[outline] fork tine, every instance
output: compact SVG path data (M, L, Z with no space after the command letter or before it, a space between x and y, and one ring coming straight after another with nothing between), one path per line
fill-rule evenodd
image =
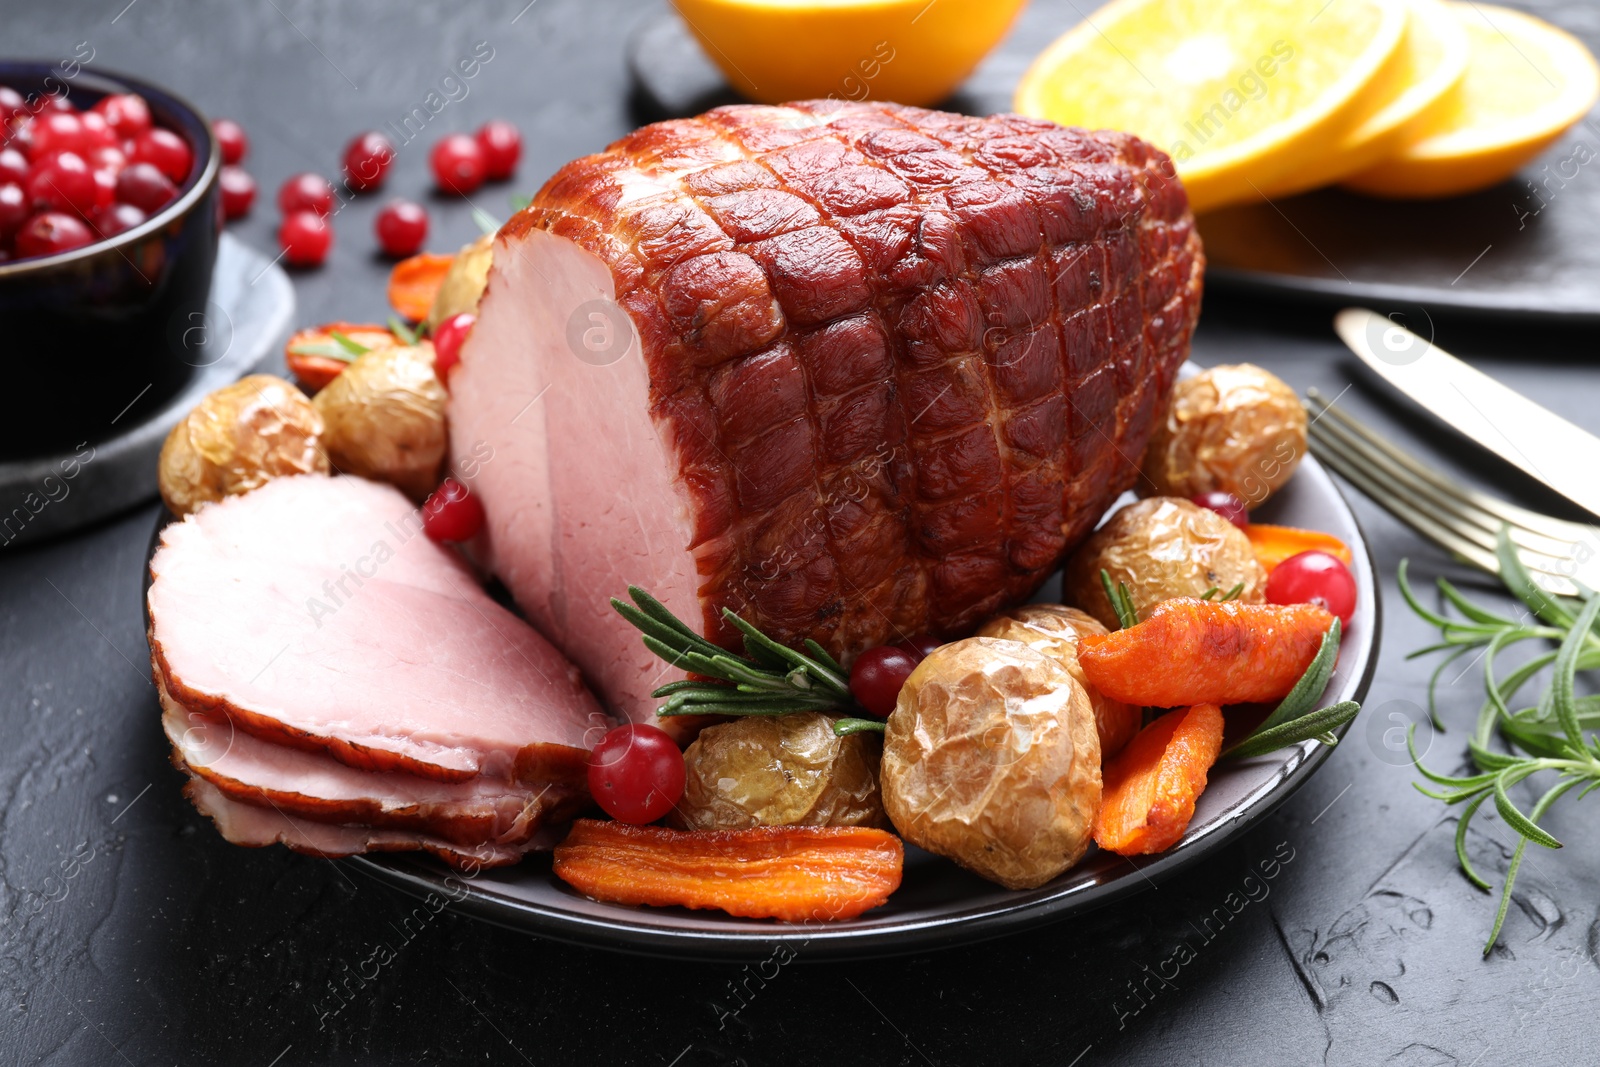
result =
M1327 400L1314 387L1307 390L1307 396L1318 407L1314 422L1327 417L1418 478L1458 497L1507 524L1524 528L1547 538L1568 544L1581 540L1593 540L1599 532L1594 526L1562 520L1523 508L1470 488L1456 485L1424 466Z
M1502 520L1474 505L1462 495L1461 487L1450 487L1442 478L1424 479L1415 476L1410 468L1391 462L1388 452L1368 447L1365 438L1350 433L1331 420L1324 420L1309 428L1313 439L1344 453L1352 463L1360 463L1373 478L1384 480L1459 520L1451 523L1459 534L1491 552L1495 549ZM1558 541L1539 533L1511 527L1513 540L1536 569L1550 571L1553 565L1572 558L1573 543L1565 540Z

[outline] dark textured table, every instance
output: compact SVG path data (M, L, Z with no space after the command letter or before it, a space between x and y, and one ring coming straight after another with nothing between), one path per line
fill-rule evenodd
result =
M1385 733L1422 700L1429 665L1402 659L1430 636L1386 585L1385 651L1365 714L1313 782L1242 842L1160 888L1086 917L984 945L880 962L733 966L655 962L531 939L450 914L405 923L414 904L344 864L227 846L179 795L180 777L168 767L146 660L139 578L156 511L151 506L50 545L0 552L0 1064L677 1064L1100 1064L1575 1065L1596 1061L1593 1008L1600 993L1600 834L1591 811L1568 804L1548 820L1568 848L1529 856L1499 950L1479 958L1494 902L1459 876L1450 844L1454 818L1411 788L1415 775ZM142 73L247 126L262 196L254 217L234 231L257 248L271 248L276 183L301 168L331 172L346 136L400 118L482 40L495 50L469 90L398 156L389 191L424 196L427 144L500 113L519 122L529 145L519 181L476 198L494 214L566 159L598 147L646 118L631 108L623 59L625 34L658 7L603 0L416 5L265 3L112 2L12 5L4 17L4 51L63 57L88 40L98 66ZM1314 385L1453 472L1537 507L1554 503L1362 379L1329 331L1326 311L1212 302L1194 346L1200 362L1259 361L1299 387ZM1437 339L1575 422L1598 430L1594 335L1558 335L1441 318ZM341 213L330 265L297 278L301 322L382 316L384 263L373 255L371 198ZM1420 576L1464 572L1360 498L1354 500L1383 574L1410 555ZM1481 687L1472 671L1444 687L1445 736L1422 738L1434 766L1458 767ZM1493 815L1480 816L1472 846L1487 869L1503 871L1511 838ZM434 202L434 248L452 247L477 232L463 205ZM1033 8L1018 32L1046 37L1072 14L1068 3Z

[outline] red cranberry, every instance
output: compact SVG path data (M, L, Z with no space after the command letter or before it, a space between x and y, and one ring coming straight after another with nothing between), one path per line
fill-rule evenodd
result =
M90 109L94 112L100 114L119 139L126 140L134 138L152 128L152 119L147 103L142 97L135 94L112 94L101 99Z
M0 184L13 183L20 184L25 181L30 168L27 160L20 151L14 148L8 147L0 150Z
M235 121L224 118L219 118L212 121L212 130L219 146L224 164L235 165L242 161L248 150L248 139L242 127Z
M36 153L36 120L30 117L24 117L13 122L12 130L8 145L16 149L26 158L31 160Z
M279 242L285 253L285 259L292 267L314 267L324 262L332 243L332 227L323 216L313 211L303 210L290 213L284 220L278 232Z
M927 635L917 635L892 646L908 653L919 663L944 643L937 638Z
M147 214L131 204L115 203L96 215L96 226L102 238L111 237L133 229L147 220Z
M119 146L112 145L102 145L89 150L84 158L94 170L107 169L118 172L128 165L128 158Z
M0 128L4 127L9 119L28 113L26 102L21 94L16 90L8 86L0 85Z
M849 686L858 703L870 714L879 718L886 718L895 708L899 693L905 682L917 665L914 656L902 649L890 646L880 646L864 651L851 666Z
M26 221L30 213L30 207L27 195L19 184L9 183L0 186L0 242L3 242Z
M428 232L428 216L424 208L412 202L398 199L385 205L376 216L375 230L380 244L387 255L398 258L412 255L420 250Z
M160 128L152 128L137 136L132 157L135 161L154 164L173 183L182 183L187 177L193 161L193 154L188 144L172 131Z
M45 209L59 211L75 211L87 215L94 211L98 194L93 173L83 159L74 152L64 151L42 158L34 164L29 173L27 191L34 204Z
M221 170L219 177L222 209L225 219L231 220L243 217L250 212L256 193L256 184L253 178L239 166L225 165Z
M461 347L476 322L476 315L466 312L462 312L449 317L437 325L432 332L435 354L435 373L439 380L448 387L449 373L458 362Z
M1270 572L1264 594L1268 603L1281 604L1309 603L1321 606L1334 615L1347 627L1353 615L1357 598L1357 583L1350 571L1341 560L1329 553L1319 550L1308 550L1285 559Z
M14 246L19 257L43 256L57 254L93 243L94 236L86 224L75 216L60 212L47 211L32 216L17 233Z
M382 185L395 153L393 146L386 136L376 131L370 131L359 135L346 146L343 158L344 167L350 188L363 192L377 189Z
M80 115L81 130L80 141L81 145L80 152L86 153L94 148L116 146L119 142L118 137L99 113L87 112Z
M326 216L331 212L335 193L330 183L319 175L310 172L294 175L281 185L277 195L278 206L286 216L299 212L310 212L320 216Z
M601 808L616 821L634 824L647 824L665 816L681 799L686 783L685 762L676 742L660 728L645 724L630 724L611 729L589 753L586 771L590 794Z
M487 178L496 181L507 179L511 177L520 158L522 144L519 131L512 123L502 120L491 120L478 129L475 137L484 154Z
M472 539L483 527L486 516L481 502L456 478L446 477L423 506L423 526L425 534L435 542L463 542Z
M159 168L149 162L135 162L125 168L118 174L114 197L119 201L130 204L148 213L153 213L177 196L177 188Z
M27 126L32 135L32 149L30 159L65 151L75 152L92 146L85 143L85 134L81 119L76 113L54 112L43 112Z
M38 112L54 112L78 114L79 112L75 105L68 99L65 90L59 93L53 92L45 93L34 102L33 109Z
M438 141L430 155L430 163L437 182L441 189L464 196L474 192L483 182L486 176L486 160L484 151L475 139L465 134L451 134Z
M1248 527L1249 519L1247 505L1238 497L1225 491L1212 491L1193 496L1192 502L1200 507L1213 511L1241 529Z

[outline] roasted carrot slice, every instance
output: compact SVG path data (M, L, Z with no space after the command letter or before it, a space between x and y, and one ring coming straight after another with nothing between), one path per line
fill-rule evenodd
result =
M418 322L427 318L436 295L441 287L454 259L453 255L422 253L400 261L392 268L387 290L389 303L401 317L411 322Z
M1105 696L1127 703L1161 707L1179 707L1205 703L1228 704L1279 700L1289 692L1315 657L1323 635L1335 620L1324 608L1309 604L1282 605L1208 601L1190 597L1169 600L1159 604L1142 623L1110 633L1080 637L1079 660L1089 682Z
M736 916L779 919L790 922L849 919L884 903L901 882L904 849L899 838L882 830L858 827L759 827L732 831L686 832L658 827L580 819L554 853L554 874L589 897L609 902L722 910Z
M307 390L315 393L335 379L356 355L333 335L338 334L354 345L370 349L400 344L400 340L386 327L381 325L334 322L297 331L289 340L285 349L285 359L290 371Z
M1252 545L1255 557L1268 574L1285 559L1308 550L1321 550L1334 555L1348 566L1354 562L1350 550L1340 539L1323 532L1270 524L1249 523L1244 530Z
M1208 703L1168 712L1145 727L1127 747L1104 767L1102 803L1093 827L1093 839L1102 848L1125 856L1163 852L1181 840L1193 816L1197 799L1206 786L1208 771L1219 755L1225 723L1219 706Z

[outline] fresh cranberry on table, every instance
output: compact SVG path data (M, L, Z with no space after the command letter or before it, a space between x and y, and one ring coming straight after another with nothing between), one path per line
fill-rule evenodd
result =
M95 227L102 238L112 237L132 229L148 219L146 213L128 203L115 203L97 214L95 218Z
M75 211L88 216L95 209L98 195L94 174L82 157L72 151L63 151L41 157L30 169L26 189L35 207L58 211Z
M53 211L46 211L32 216L15 235L15 249L18 257L44 256L64 252L90 244L94 239L93 233L85 223L74 215Z
M212 132L218 142L224 165L235 165L241 163L248 151L248 139L242 127L235 121L224 118L219 118L212 121Z
M375 231L381 246L386 254L395 257L411 256L420 250L428 232L429 221L427 213L423 207L413 202L397 199L386 204L378 213L375 220Z
M249 213L253 204L257 188L255 181L245 170L236 166L224 165L219 173L219 185L221 192L221 202L225 220L231 220L243 217Z
M483 149L473 137L458 133L445 136L433 148L430 155L430 164L439 187L446 191L465 196L475 191L485 181L487 166L486 157Z
M285 259L292 267L314 267L324 262L332 244L332 227L324 216L314 211L303 210L290 213L283 221L278 232L279 243L285 253Z
M350 141L344 150L343 162L350 187L363 192L377 189L382 185L395 154L393 146L387 137L376 131L369 131L359 135Z
M481 502L457 479L448 476L425 502L422 513L424 533L433 541L443 543L458 543L470 540L481 531L486 517Z
M17 149L9 147L0 150L0 184L14 183L21 184L26 180L30 168L27 158Z
M0 127L4 126L11 118L28 113L26 102L21 93L9 86L0 85Z
M152 128L134 138L133 159L137 162L146 162L155 165L167 178L176 183L181 183L188 175L194 157L189 146L179 135L163 128Z
M435 373L439 380L448 387L448 374L458 362L461 347L476 321L476 317L473 313L462 312L445 319L434 328L432 334L435 352Z
M521 138L517 127L508 121L495 119L485 123L474 135L484 154L486 177L490 180L498 181L510 178L514 172L522 150Z
M1285 559L1274 568L1268 578L1265 590L1266 601L1273 604L1311 603L1321 606L1340 619L1344 627L1349 625L1357 600L1357 583L1348 567L1336 556L1322 550L1308 550Z
M318 174L306 172L289 177L280 187L277 196L278 207L286 216L299 212L310 212L320 216L327 216L332 210L334 194L331 184Z
M682 797L686 776L683 756L675 741L661 729L647 724L634 723L614 728L590 751L587 766L587 778L591 796L607 814L618 821L636 824L650 823L666 815Z
M151 114L145 100L136 94L110 94L94 104L91 111L102 116L119 140L130 140L151 129L153 125Z
M918 663L913 654L895 646L879 646L865 651L858 656L850 671L850 689L859 704L870 714L879 718L885 718L894 710L901 688Z
M134 162L118 173L115 191L115 199L139 208L148 214L153 213L177 196L177 187L162 171L153 164L145 162Z
M1241 529L1248 527L1249 519L1247 506L1239 497L1224 491L1213 491L1199 494L1191 498L1192 503L1216 513Z

